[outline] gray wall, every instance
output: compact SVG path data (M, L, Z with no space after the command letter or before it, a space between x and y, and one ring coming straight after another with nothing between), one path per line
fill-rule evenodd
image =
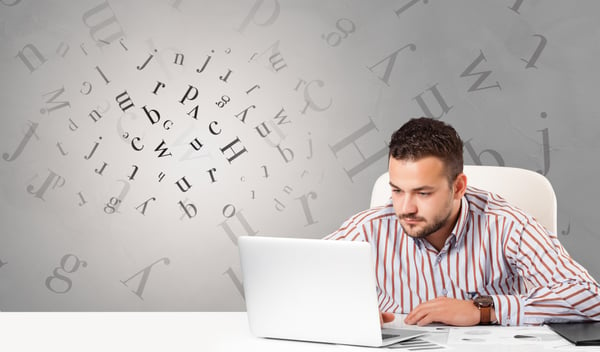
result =
M386 169L386 146L390 133L411 117L429 115L453 124L464 138L466 163L523 167L545 174L555 186L559 205L559 236L569 252L597 278L600 272L596 179L600 128L597 85L600 75L596 62L600 54L599 1L472 0L468 1L292 1L276 0L48 1L0 0L0 154L0 310L244 310L236 238L243 234L319 237L336 229L344 219L367 206L372 182Z

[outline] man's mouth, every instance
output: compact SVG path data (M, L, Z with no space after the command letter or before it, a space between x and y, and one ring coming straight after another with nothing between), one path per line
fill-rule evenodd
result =
M408 224L416 224L423 221L424 219L420 217L403 216L402 215L401 220Z

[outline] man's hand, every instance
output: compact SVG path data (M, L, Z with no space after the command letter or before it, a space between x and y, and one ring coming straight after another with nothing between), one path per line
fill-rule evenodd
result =
M396 316L392 313L388 312L380 312L380 322L382 326L384 323L388 323L394 321L395 317Z
M471 326L479 324L480 320L480 314L479 309L475 306L471 300L462 300L444 297L439 297L421 304L408 314L405 320L406 324L423 326L434 322L457 326Z

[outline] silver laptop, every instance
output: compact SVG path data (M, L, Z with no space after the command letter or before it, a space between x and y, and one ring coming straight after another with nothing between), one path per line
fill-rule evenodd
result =
M249 236L240 236L238 240L247 312L251 331L255 335L261 337L377 347L385 346L422 335L424 331L415 329L382 329L380 323L375 274L370 245L364 242Z

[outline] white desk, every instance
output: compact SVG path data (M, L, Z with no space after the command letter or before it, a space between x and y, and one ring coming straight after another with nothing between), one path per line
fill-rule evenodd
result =
M11 313L1 312L0 317L0 351L104 351L140 351L147 352L156 351L165 352L188 351L202 352L231 351L291 352L299 351L383 351L381 349L257 338L250 333L245 313L240 312L226 313L195 312L181 313L23 313ZM449 351L453 350L486 352L499 351L505 352L550 350L555 351L600 351L600 347L574 347L564 340L555 337L551 348L545 342L510 339L500 343L484 343L474 330L472 340L454 342L455 338L467 330L448 330L431 334L432 339L444 344L446 348L439 351ZM510 337L514 332L502 327L490 327L497 336L504 334ZM544 326L529 331L546 336L551 333Z

